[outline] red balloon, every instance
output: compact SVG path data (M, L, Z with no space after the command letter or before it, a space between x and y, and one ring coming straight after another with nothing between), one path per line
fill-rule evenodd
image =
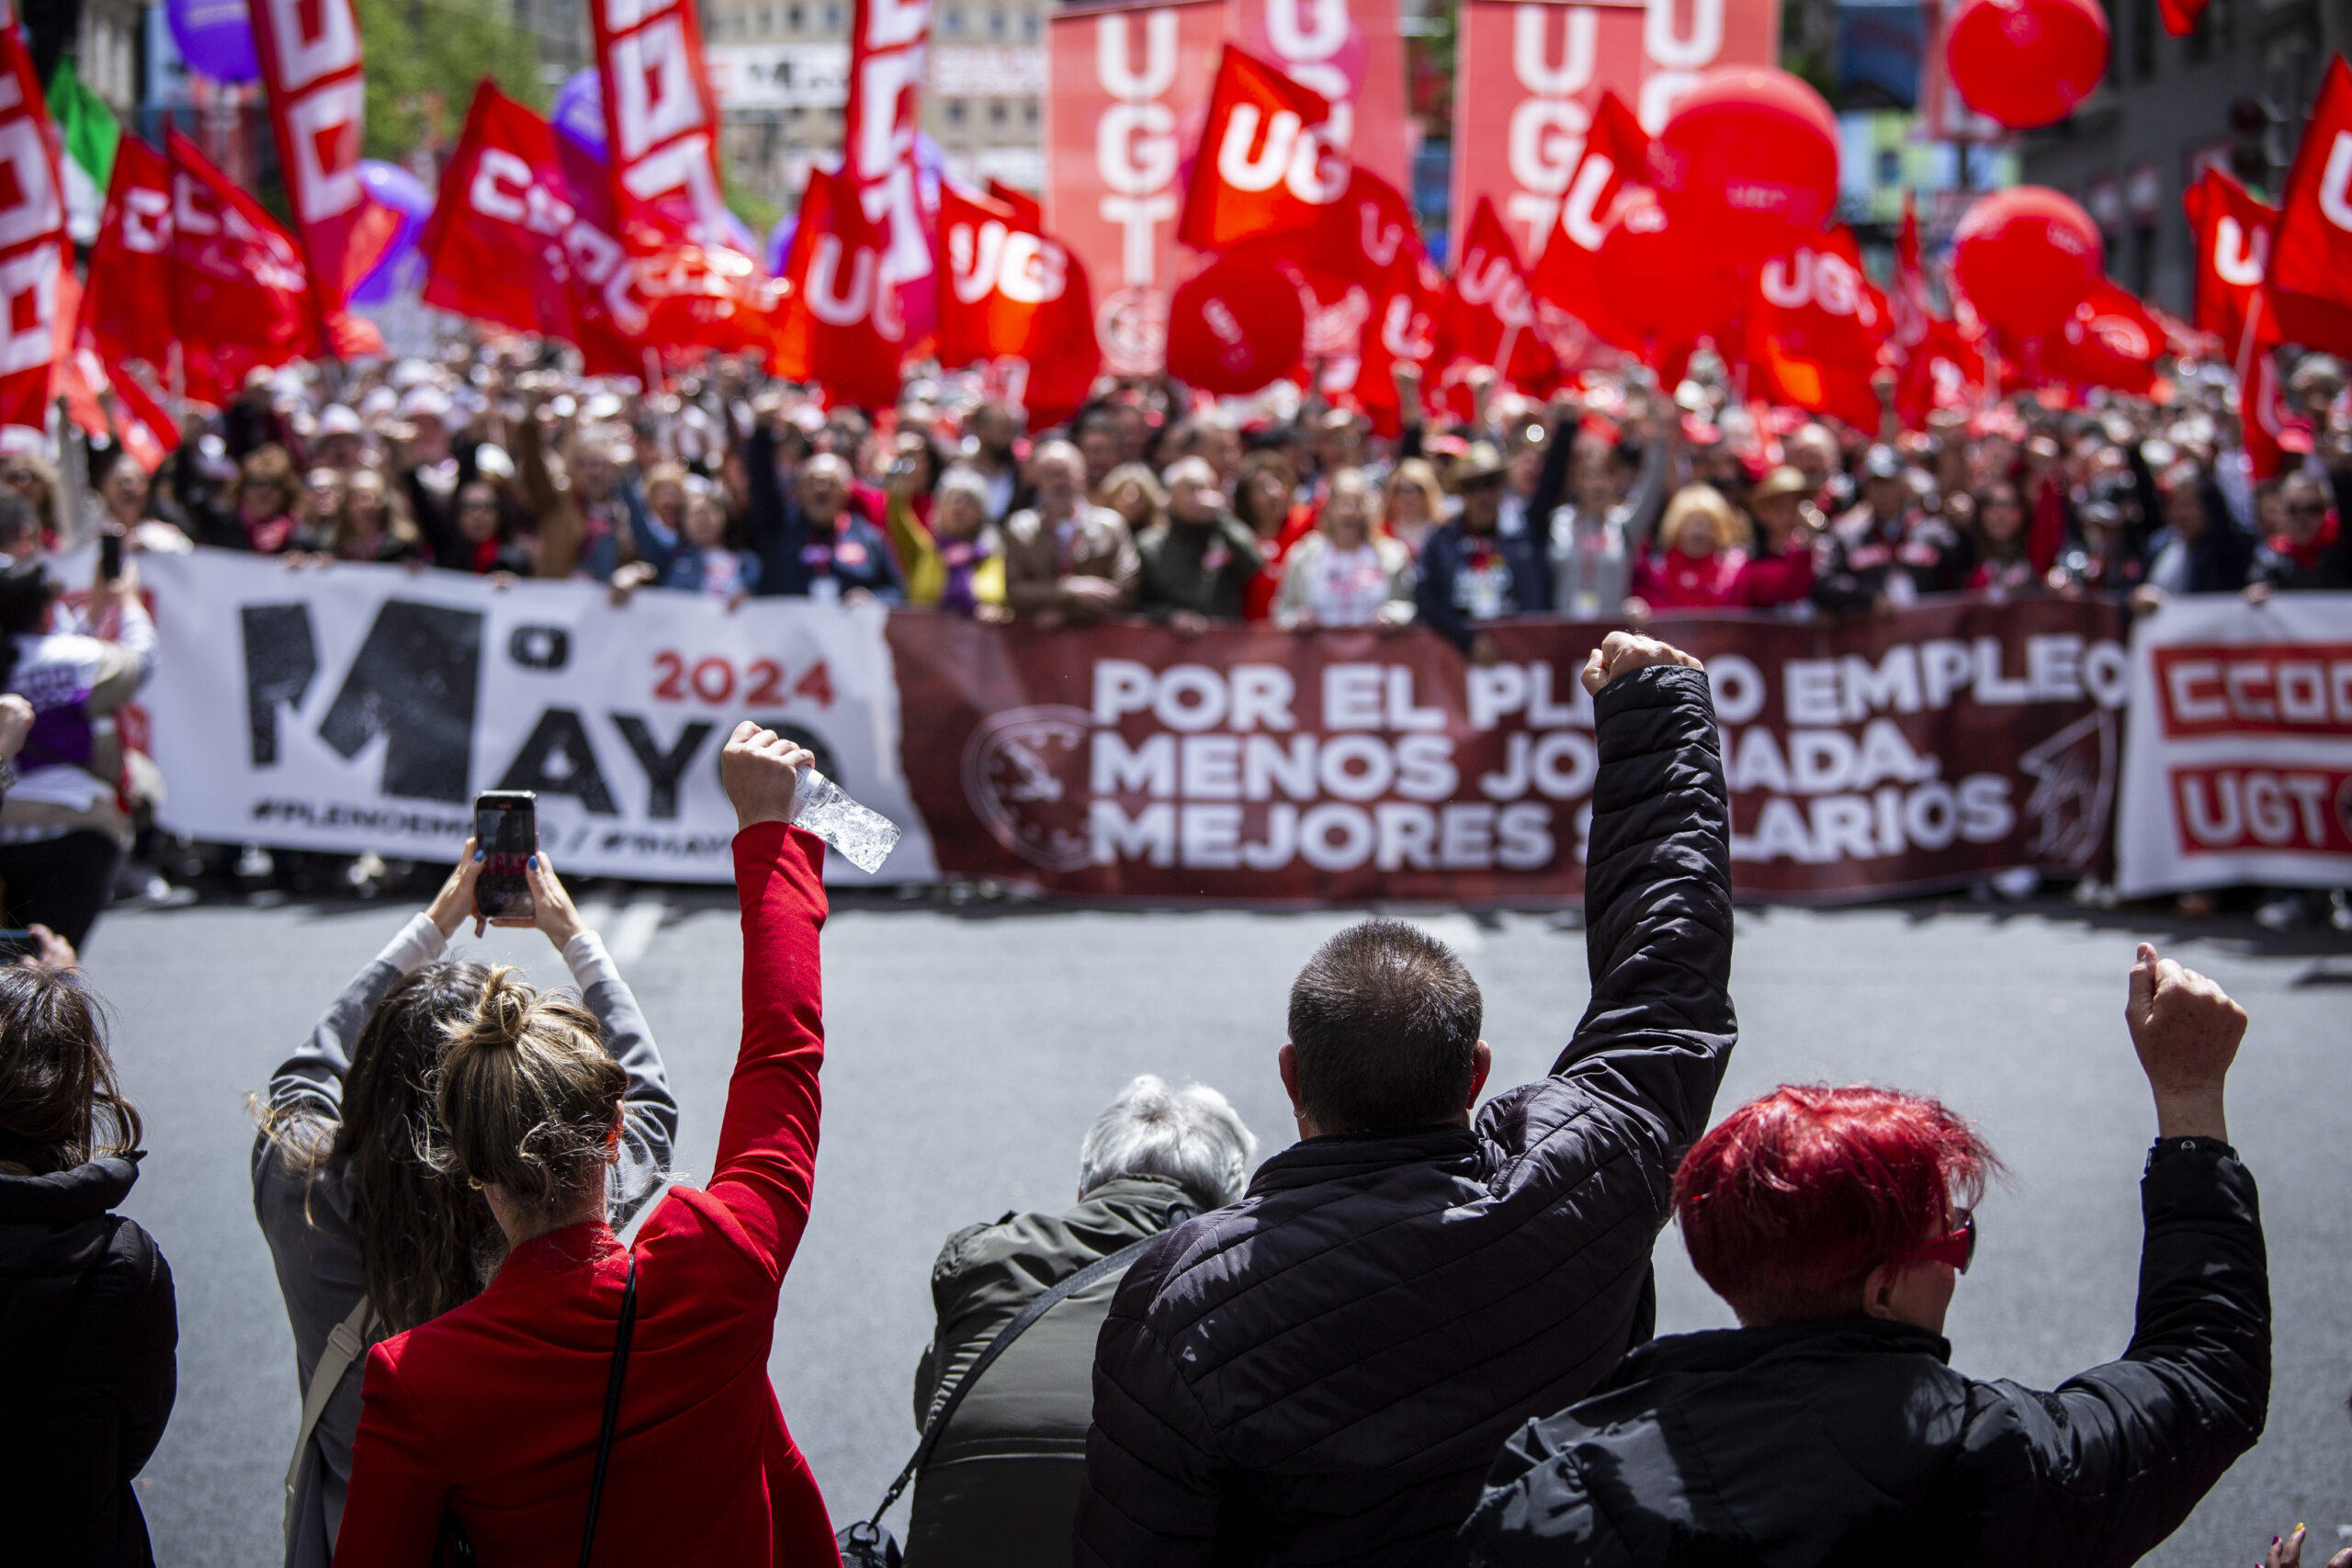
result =
M1217 260L1177 289L1170 306L1166 361L1170 374L1216 395L1241 395L1255 391L1299 367L1304 347L1305 314L1295 276L1269 259L1238 252Z
M2107 16L2096 0L1963 0L1950 24L1946 48L1950 79L1970 107L2008 128L2046 126L2064 118L2098 85L2105 71L2111 41Z
M2063 194L2041 186L2018 186L1981 197L1963 217L1954 234L1953 278L1985 323L2014 336L2045 336L2062 324L2103 273L2103 244L2098 230L2082 207Z
M1729 66L1708 71L1677 104L1651 147L1651 178L1668 204L1707 225L1718 244L1728 243L1753 259L1784 243L1789 227L1814 228L1833 211L1838 193L1838 127L1828 105L1811 86L1789 73L1765 66Z
M1654 344L1661 352L1690 346L1701 335L1728 333L1746 303L1744 281L1701 225L1668 211L1650 192L1635 191L1619 205L1602 236L1596 257L1600 286L1620 325L1647 341L1620 344L1637 351Z

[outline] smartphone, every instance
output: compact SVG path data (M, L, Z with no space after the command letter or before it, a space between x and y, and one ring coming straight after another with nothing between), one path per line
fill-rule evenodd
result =
M120 578L123 566L123 536L110 530L100 534L98 576L102 581L112 581Z
M41 945L39 937L29 930L17 929L0 930L0 965L13 964L25 958L37 958L40 954Z
M475 887L476 914L494 925L528 925L535 919L535 907L526 874L526 862L537 850L536 795L527 791L490 791L479 795L475 803L476 843L485 859Z

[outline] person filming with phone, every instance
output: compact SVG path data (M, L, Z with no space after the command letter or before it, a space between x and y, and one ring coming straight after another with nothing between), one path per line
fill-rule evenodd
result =
M36 716L12 763L0 767L0 886L7 928L44 925L78 950L105 906L132 834L123 795L124 751L116 716L153 674L156 655L156 631L141 598L135 568L109 550L102 556L89 609L90 624L115 619L113 639L52 628L61 586L38 558L0 570L0 688L25 697ZM0 493L0 529L24 502Z
M822 1495L786 1427L766 1371L781 1283L808 1223L816 1160L823 1033L819 934L827 911L821 840L791 824L796 788L811 754L749 721L739 726L721 754L721 780L740 822L733 847L744 935L742 1038L707 1187L672 1186L628 1244L608 1226L608 1168L625 1128L626 1077L573 1007L497 980L449 1031L435 1077L436 1163L482 1194L509 1250L481 1294L376 1347L369 1354L351 1479L335 1554L336 1568L417 1568L464 1537L480 1561L507 1567L582 1562L600 1545L605 1562L832 1562L836 1551Z
M420 1153L447 1142L431 1089L451 1032L469 1029L488 1006L541 1006L594 1039L626 1077L618 1143L605 1187L605 1218L622 1228L654 1197L669 1166L679 1118L661 1055L633 994L597 934L587 928L547 856L527 840L514 857L514 887L495 886L496 908L482 897L492 857L479 846L513 818L529 831L530 813L493 806L477 813L483 825L429 907L413 916L334 999L303 1044L273 1074L252 1156L255 1212L272 1252L296 1346L303 1416L287 1485L285 1526L287 1568L327 1568L343 1516L361 1411L361 1364L367 1348L474 1298L498 1268L507 1245L482 1191ZM502 924L535 924L560 953L581 996L579 1008L523 986L511 971L450 956L447 946L465 923L496 913Z

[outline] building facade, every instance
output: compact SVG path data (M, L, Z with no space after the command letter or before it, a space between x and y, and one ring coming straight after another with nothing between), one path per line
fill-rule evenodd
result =
M2021 139L2020 177L2064 191L2082 203L2106 236L2109 275L2120 285L2178 314L2191 310L2196 267L2181 197L2209 165L2217 164L2275 199L2331 53L2346 47L2352 0L2211 0L2192 34L2176 39L2163 29L2157 0L2113 0L2109 11L2112 42L2106 81L2070 119Z
M812 164L839 154L848 88L850 0L707 0L704 12L707 58L726 123L724 152L730 178L781 206L796 204ZM1043 186L1042 117L1046 84L1045 6L1040 0L935 0L922 102L922 129L938 146L945 171L975 186L993 179L1034 192Z

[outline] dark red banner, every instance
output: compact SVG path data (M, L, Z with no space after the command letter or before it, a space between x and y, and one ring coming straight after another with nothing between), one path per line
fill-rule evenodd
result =
M988 877L1083 898L1294 903L1385 899L1541 904L1579 898L1597 748L1578 671L1608 626L1528 621L1497 627L1501 660L1482 669L1429 634L1219 628L1192 640L1141 624L1047 632L910 614L890 617L909 783L945 874ZM1833 625L1718 616L1660 619L1660 634L1705 660L1713 683L1734 806L1734 886L1745 896L1825 903L1962 885L2009 867L2077 875L2098 864L2109 840L2129 677L2120 611L2107 604L2056 600L1939 604Z

